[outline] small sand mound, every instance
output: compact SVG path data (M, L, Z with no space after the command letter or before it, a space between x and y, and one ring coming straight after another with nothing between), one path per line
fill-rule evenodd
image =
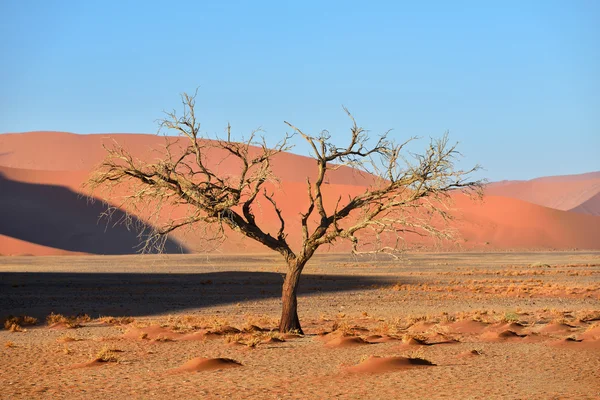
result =
M553 333L560 334L571 332L574 327L566 324L552 323L546 325L537 331L540 333L555 334Z
M597 326L592 328L581 334L578 338L581 339L592 340L596 340L600 339L600 325Z
M400 340L399 338L390 336L388 335L373 335L366 337L365 340L370 343L383 343L391 341L395 341Z
M596 350L600 349L600 340L586 340L570 338L562 339L553 342L548 345L555 347L564 347L573 349L590 350Z
M426 332L435 326L437 324L430 322L425 322L421 321L411 326L407 329L407 332L412 333L422 333Z
M363 339L359 337L348 336L344 336L333 339L325 344L326 347L335 348L351 347L352 346L363 345L370 344Z
M481 339L488 341L502 341L514 339L520 339L525 337L528 335L522 335L510 330L506 330L499 332L487 332L481 335Z
M208 337L205 331L196 331L198 332L189 333L181 336L178 340L183 341L203 341L207 339L208 339ZM218 335L214 335L216 339Z
M403 345L412 346L428 346L429 344L424 340L419 338L413 337L408 337L402 340L403 344Z
M397 357L375 357L373 356L358 365L346 369L350 372L367 373L378 373L415 368L431 366L435 366L436 365L427 360L419 358Z
M124 338L133 339L166 340L165 341L171 340L175 340L179 339L182 335L174 332L165 328L156 325L142 328L131 327L123 335Z
M472 334L476 334L480 333L487 328L488 325L482 322L471 320L464 320L456 322L449 325L451 331L458 333Z
M520 333L524 328L524 325L521 324L517 322L513 322L509 323L499 323L488 327L487 329L491 331L502 331L509 330Z
M242 366L242 364L235 360L227 358L206 358L199 357L192 359L182 365L182 366L171 371L172 373L185 372L196 372L218 370L229 368L233 368Z
M515 332L511 330L505 330L499 333L498 332L498 337L501 338L521 338L526 336L528 335L522 335Z
M472 350L464 352L463 352L457 355L458 358L468 358L480 356L481 354L482 353L477 350Z
M274 337L270 337L260 342L266 344L281 343L285 342L285 340L281 338Z

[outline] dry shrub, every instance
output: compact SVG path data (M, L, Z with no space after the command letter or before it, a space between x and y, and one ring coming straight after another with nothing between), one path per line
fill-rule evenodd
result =
M225 343L229 344L232 343L243 343L244 339L244 337L242 334L236 333L238 334L231 334L225 335L224 339Z
M226 343L230 344L232 343L236 343L244 345L250 348L255 348L260 344L263 339L263 332L257 332L250 336L246 336L239 333L226 335L224 339Z
M102 362L119 362L120 360L118 353L122 353L124 351L116 349L112 349L108 347L103 347L95 356L95 360Z
M355 336L356 334L354 330L346 321L338 322L337 321L333 323L331 330L333 332L340 332L342 335L347 336Z
M19 332L23 331L22 326L32 326L37 324L38 319L30 316L18 316L20 317L9 316L4 323L4 328L12 332Z
M279 322L279 318L267 315L267 314L254 315L252 314L246 314L245 318L248 325L257 325L263 327L267 326L269 327L278 326Z
M123 316L119 317L108 316L105 316L98 318L97 321L113 325L126 325L134 322L136 320L132 317L127 317Z
M46 320L48 325L52 325L60 323L64 324L68 328L72 329L81 327L83 323L91 321L91 318L86 314L80 314L76 316L65 316L61 314L56 314L52 312L51 314L47 316Z
M167 317L166 321L160 323L160 327L165 327L177 332L182 333L186 333L194 331L211 325L205 317L191 315L187 314L183 315L171 315Z

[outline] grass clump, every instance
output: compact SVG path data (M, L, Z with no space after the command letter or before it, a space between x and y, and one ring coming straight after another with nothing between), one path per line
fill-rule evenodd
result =
M514 322L518 322L520 317L519 316L516 312L510 312L506 311L502 319L503 322L511 323Z
M99 318L98 317L98 321L104 323L114 325L127 325L134 322L136 320L132 317L127 317L123 316L119 317L108 316L104 316Z
M22 326L31 326L36 325L38 321L37 318L32 317L28 316L18 316L20 317L9 316L4 323L4 328L12 332L20 332L24 331Z
M63 324L70 329L80 328L82 323L92 321L88 314L80 314L76 316L66 316L59 314L52 313L46 317L47 325Z
M122 350L107 348L109 347L103 347L95 356L95 360L101 362L119 362L120 358L118 354L123 352Z

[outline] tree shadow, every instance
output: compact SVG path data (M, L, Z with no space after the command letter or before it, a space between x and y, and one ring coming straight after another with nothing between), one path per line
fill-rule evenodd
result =
M68 315L85 314L95 317L104 315L127 316L154 315L255 300L277 298L281 297L282 274L271 272L229 271L209 273L84 273L0 272L0 319L12 315L29 315L43 319L52 312ZM327 275L307 274L302 276L299 291L299 297L321 293L372 289L397 282L383 277L347 275Z
M8 179L0 172L0 234L37 244L64 250L97 254L135 254L140 248L141 241L136 231L130 230L123 224L110 224L106 221L99 220L100 215L106 210L105 204L97 198L93 201L65 187L52 185L26 183ZM170 237L166 242L164 253L189 253L184 246ZM118 221L125 217L125 213L118 208L113 216L113 221ZM151 227L139 219L134 218L134 226Z

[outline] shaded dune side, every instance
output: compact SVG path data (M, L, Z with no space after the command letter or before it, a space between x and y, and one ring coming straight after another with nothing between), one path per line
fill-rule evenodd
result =
M105 207L99 199L92 203L80 194L62 186L28 183L9 179L0 171L0 234L19 241L0 241L0 254L17 254L24 249L14 248L21 241L43 246L28 249L41 252L47 247L73 252L79 252L95 254L133 254L139 249L140 241L136 231L131 231L121 224L110 224L98 219ZM172 253L186 252L184 248L173 239L168 239L165 250ZM118 220L124 217L124 212L117 210L113 220ZM144 221L134 218L134 223L143 225Z
M568 211L570 211L578 213L592 215L596 216L600 216L600 192L588 200L573 208Z

